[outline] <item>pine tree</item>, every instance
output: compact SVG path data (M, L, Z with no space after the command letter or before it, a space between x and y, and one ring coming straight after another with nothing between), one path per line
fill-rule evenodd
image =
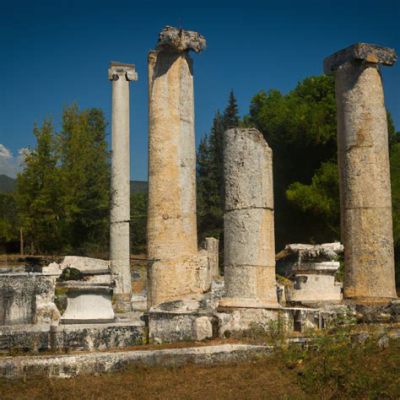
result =
M223 227L224 201L224 182L223 159L223 136L225 130L239 125L239 120L237 104L233 91L231 91L229 97L227 106L223 114L217 111L215 115L209 136L205 136L199 144L197 163L198 212L199 228L199 235L201 239L207 236L213 236L222 239Z
M240 118L239 118L237 102L237 101L232 90L229 95L228 104L224 112L223 119L224 128L225 130L238 127L239 125Z
M25 156L25 170L17 176L17 189L16 196L19 220L24 231L26 244L30 245L31 252L43 253L58 251L63 245L62 231L63 211L59 200L60 196L60 177L58 165L59 161L56 150L53 123L49 120L45 120L41 128L34 126L34 133L37 143L36 148Z

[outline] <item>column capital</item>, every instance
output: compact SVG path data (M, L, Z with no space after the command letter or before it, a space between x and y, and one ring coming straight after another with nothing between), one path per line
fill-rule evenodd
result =
M391 66L396 62L397 56L394 49L384 47L372 44L364 43L357 43L339 51L324 59L324 73L328 74L333 72L339 68L342 65L348 62L357 61L372 64L379 64Z
M117 62L111 62L110 66L108 70L108 79L112 81L117 80L122 77L126 79L128 81L136 81L138 78L137 72L136 72L134 64L129 64Z
M187 31L182 29L169 26L167 26L160 32L156 50L164 50L176 52L190 51L191 50L197 53L201 52L206 46L206 41L204 37L197 32L191 31Z

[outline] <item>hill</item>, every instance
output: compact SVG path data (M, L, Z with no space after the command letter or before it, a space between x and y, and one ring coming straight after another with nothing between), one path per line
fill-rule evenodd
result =
M15 190L16 184L16 179L9 177L3 174L1 175L0 176L0 192L7 193L13 192Z
M7 193L13 192L15 190L16 186L16 179L7 176L3 174L1 175L0 176L0 192ZM147 181L131 181L131 193L147 193L148 187L148 185Z

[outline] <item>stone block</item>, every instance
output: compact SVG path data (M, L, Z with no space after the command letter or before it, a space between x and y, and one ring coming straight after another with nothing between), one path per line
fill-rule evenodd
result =
M344 293L347 298L381 298L383 299L396 298L394 270L394 253L392 238L392 229L391 208L361 208L357 209L347 209L343 210L343 217L347 221L343 228L343 236L346 244L345 259L345 280Z
M225 211L252 208L268 208L273 210L273 190L272 167L272 151L259 131L255 129L230 129L225 132L224 139L225 146L224 155L225 202Z
M231 211L224 214L224 229L225 233L224 242L225 249L224 258L225 265L236 265L275 266L274 229L274 211L257 208L255 209L246 209Z
M60 317L54 302L55 283L56 277L48 274L36 273L8 273L4 274L0 274L0 325L12 325L42 323L56 323Z
M213 336L213 327L211 322L210 317L204 316L195 319L192 326L194 339L200 341L207 339L211 339Z
M364 43L357 43L335 53L324 60L324 73L328 74L334 71L344 64L344 63L357 61L375 64L392 65L396 62L397 58L396 53L394 49L384 47L372 44Z
M87 272L89 273L99 271L106 271L110 269L110 262L107 260L86 257L74 256L66 256L63 260L61 264L61 268L64 269L68 267L77 269L82 272Z
M112 305L112 289L106 286L101 286L90 284L83 282L76 282L70 281L63 285L67 292L67 307L60 321L65 324L94 323L108 323L114 321L115 317Z

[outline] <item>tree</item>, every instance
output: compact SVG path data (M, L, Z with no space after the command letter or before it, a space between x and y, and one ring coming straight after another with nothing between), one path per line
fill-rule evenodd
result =
M146 238L147 220L147 193L131 193L130 204L131 213L130 232L131 252L134 254L142 253L146 253L146 244L147 236Z
M296 88L285 96L276 90L258 93L252 100L250 107L250 115L245 119L246 125L254 126L260 130L273 151L273 156L276 241L277 249L282 248L285 244L293 242L303 242L324 241L338 239L337 228L331 224L336 220L331 214L329 224L317 213L312 213L316 208L315 200L321 196L330 204L329 195L322 195L324 189L333 186L325 181L334 176L328 173L329 165L322 169L322 163L336 163L336 109L333 76L309 77L298 84ZM314 180L313 186L306 191L304 185L311 185L314 174L320 169L319 174ZM308 198L314 199L307 205ZM326 187L320 187L323 181ZM296 186L289 186L296 182Z
M18 241L18 231L19 223L17 217L17 207L14 193L0 193L0 244L1 244L0 248L4 245L14 242L14 243Z
M237 127L240 121L236 99L233 92L231 91L229 97L227 106L222 114L218 111L216 112L210 132L210 134L203 137L199 145L197 156L197 198L198 228L200 240L208 236L212 236L222 239L223 227L224 201L224 183L223 160L223 136L226 129Z
M37 143L36 148L25 156L25 168L17 177L17 189L16 196L19 220L25 233L25 242L31 246L31 252L45 253L59 250L63 246L62 223L64 218L62 205L60 201L61 186L58 165L58 157L56 149L54 129L51 120L45 120L41 128L34 126L34 133Z
M228 100L228 104L224 112L223 117L223 125L225 130L238 127L239 125L240 118L239 118L237 102L236 98L235 98L233 90L231 90Z
M105 140L106 134L106 122L103 112L98 109L88 109L81 111L76 104L64 109L62 130L58 136L60 157L61 164L60 169L63 191L61 201L63 205L65 216L65 235L67 236L69 245L74 251L79 253L96 252L108 247L109 227L109 195L110 175L109 154Z
M397 142L391 146L390 162L391 170L392 201L393 211L393 224L394 242L395 248L396 270L396 277L397 287L400 287L400 142ZM400 138L400 133L397 133L397 138Z

